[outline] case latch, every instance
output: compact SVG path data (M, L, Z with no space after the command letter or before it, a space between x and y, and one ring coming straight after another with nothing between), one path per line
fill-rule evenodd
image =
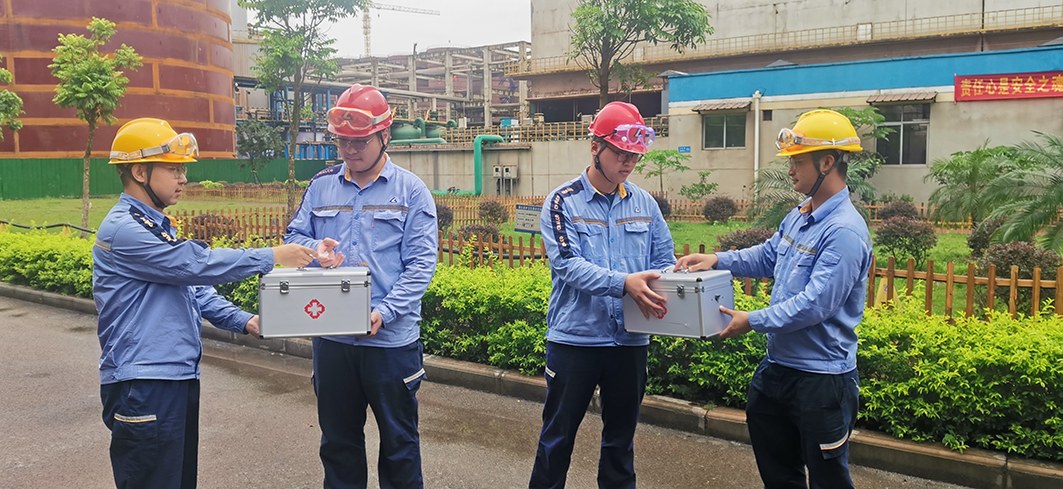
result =
M676 292L678 296L678 297L683 298L685 294L685 288L683 284L679 284L676 288Z
M350 292L351 287L350 282L349 280L345 279L341 281L341 291L345 293Z
M286 281L280 281L279 284L279 289L281 294L285 294L289 293L289 283Z

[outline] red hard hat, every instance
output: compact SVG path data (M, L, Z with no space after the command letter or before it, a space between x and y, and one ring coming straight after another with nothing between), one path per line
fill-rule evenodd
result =
M655 138L654 130L646 125L644 120L635 106L629 103L618 101L609 103L601 109L590 124L589 129L592 135L601 138L621 150L641 154L647 153Z
M353 138L362 138L376 133L391 126L393 119L393 113L383 94L376 87L354 84L340 95L337 100L336 105L329 110L327 115L328 131L337 136Z

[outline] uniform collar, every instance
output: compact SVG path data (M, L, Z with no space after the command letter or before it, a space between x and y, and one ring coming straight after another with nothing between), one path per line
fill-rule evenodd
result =
M589 189L590 191L586 193L585 199L589 202L593 199L595 195L600 195L604 197L607 196L597 190L590 181L589 178L588 169L583 172L580 177L585 189ZM622 200L626 198L630 195L626 187L626 182L623 182L618 185L616 195Z
M382 179L386 182L391 180L393 178L397 171L389 155L385 154L385 162L380 172L374 180L369 184L375 183L377 180ZM354 184L354 181L347 180L346 173L347 163L343 161L342 167L338 172L337 178L342 182Z
M123 192L120 196L119 203L124 205L128 205L134 208L139 212L153 221L161 223L168 227L170 223L168 216L159 211L129 194Z
M850 195L848 187L844 187L843 189L832 196L823 203L820 207L813 210L811 208L811 198L806 199L798 208L801 214L805 216L809 224L819 222L834 211L841 203L847 201Z

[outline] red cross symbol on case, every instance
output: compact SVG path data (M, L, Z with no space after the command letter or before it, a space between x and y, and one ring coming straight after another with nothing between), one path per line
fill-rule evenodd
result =
M317 319L323 314L325 310L325 306L316 299L312 299L305 307L304 305L304 311L313 319Z

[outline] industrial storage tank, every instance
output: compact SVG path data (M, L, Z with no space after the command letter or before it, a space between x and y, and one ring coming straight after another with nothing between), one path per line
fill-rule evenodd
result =
M3 58L3 66L13 73L14 84L4 88L16 91L24 100L23 130L14 135L4 128L4 139L0 144L0 158L69 158L83 155L88 125L77 118L73 109L60 109L52 103L56 81L48 68L60 33L88 34L86 27L93 16L116 22L117 33L103 49L110 53L123 43L133 47L143 58L144 65L136 71L127 70L128 88L115 114L119 120L113 125L100 124L96 133L93 156L106 157L115 133L122 123L138 117L156 117L169 120L178 132L194 132L199 142L202 158L230 158L234 156L235 115L233 93L233 50L230 35L231 20L229 0L8 0L0 3L0 54Z

